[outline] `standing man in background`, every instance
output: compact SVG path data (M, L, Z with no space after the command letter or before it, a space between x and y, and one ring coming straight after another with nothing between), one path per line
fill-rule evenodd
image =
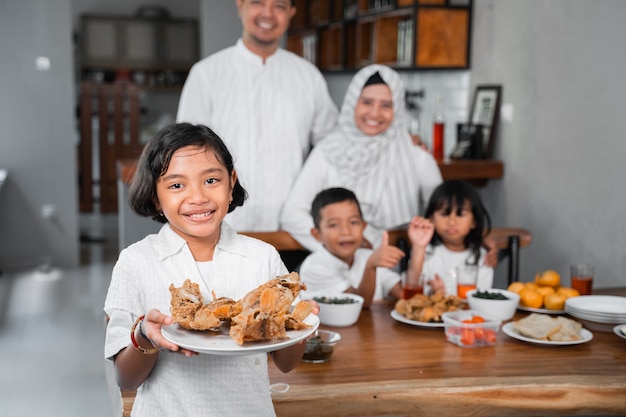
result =
M201 60L192 67L182 92L176 121L207 125L222 138L234 156L239 179L250 195L243 208L227 215L226 220L240 231L278 231L280 211L291 187L310 149L334 127L337 117L337 109L329 94L325 80L317 68L308 61L279 47L282 39L296 10L292 0L235 0L243 28L242 36L236 44Z

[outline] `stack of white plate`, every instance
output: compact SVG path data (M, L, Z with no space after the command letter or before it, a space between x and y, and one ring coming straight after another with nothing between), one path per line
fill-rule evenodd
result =
M607 331L611 331L616 324L626 323L626 297L603 295L588 295L568 298L565 303L565 312L570 315L582 321L584 326L593 330Z

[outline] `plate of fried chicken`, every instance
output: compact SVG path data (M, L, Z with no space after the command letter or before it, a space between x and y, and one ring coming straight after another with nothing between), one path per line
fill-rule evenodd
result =
M270 352L291 346L305 339L315 331L319 325L319 320L316 315L312 314L303 321L310 327L302 330L294 330L286 331L286 339L276 339L246 342L240 346L228 333L230 331L224 326L217 331L197 331L184 329L180 325L176 323L162 328L162 334L168 340L186 349L201 353L219 355L244 355L256 353Z
M239 355L273 351L293 345L305 339L319 327L319 318L311 312L311 306L308 302L299 300L298 293L306 288L296 272L274 278L246 294L241 300L218 298L213 293L213 300L205 303L198 284L187 279L181 287L170 286L171 300L171 312L174 324L162 327L162 334L169 341L187 349L201 353L221 355Z
M445 327L441 316L446 312L459 310L465 308L465 302L457 296L440 293L430 294L432 295L417 294L407 300L401 299L397 301L391 313L391 317L397 321L415 326L426 327L434 327L441 328Z

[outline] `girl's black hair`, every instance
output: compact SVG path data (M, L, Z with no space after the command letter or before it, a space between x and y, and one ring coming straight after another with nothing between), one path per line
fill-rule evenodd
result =
M156 206L157 199L156 188L157 179L167 171L172 157L175 152L183 147L192 146L203 148L207 150L213 150L218 161L226 167L230 177L234 170L233 157L220 137L209 128L203 125L194 125L187 123L179 123L170 125L162 129L151 138L145 146L138 161L137 169L130 184L128 201L132 209L141 216L150 217L161 223L166 223L167 220ZM229 213L237 207L242 206L248 194L237 179L234 185L232 195L233 200L230 204L228 209Z
M491 220L489 215L483 204L479 194L473 186L467 182L462 180L450 180L442 183L433 192L426 208L425 215L426 218L432 218L434 212L442 209L449 213L456 209L459 214L463 208L465 200L469 202L474 219L475 226L470 231L464 240L465 247L471 250L472 255L470 264L477 264L480 257L480 250L483 245L483 238L488 234L491 229ZM431 246L436 246L442 243L441 238L435 230L431 242Z
M357 205L360 217L362 217L361 207L355 194L347 189L338 187L336 188L331 188L323 190L316 195L313 201L310 214L312 216L315 228L319 228L321 220L321 210L325 207L331 204L347 201L353 202Z

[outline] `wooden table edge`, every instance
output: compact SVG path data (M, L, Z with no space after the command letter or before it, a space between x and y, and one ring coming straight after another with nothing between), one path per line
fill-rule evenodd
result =
M626 413L626 376L605 376L569 375L565 377L560 376L516 377L470 377L439 380L424 379L383 381L374 386L370 383L352 383L330 384L319 387L292 385L287 393L274 393L273 400L278 416L288 416L297 414L304 417L322 415L319 410L324 410L323 416L360 416L403 415L402 410L412 409L416 412L426 412L430 415L523 416L533 413L548 412L552 415L581 415Z

